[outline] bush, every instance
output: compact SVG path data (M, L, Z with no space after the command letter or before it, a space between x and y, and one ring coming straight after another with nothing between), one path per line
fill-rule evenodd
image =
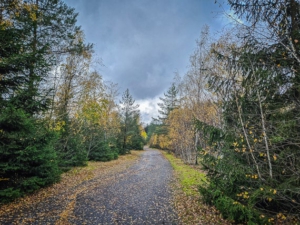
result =
M118 158L118 153L115 148L111 148L108 143L101 143L96 149L90 152L89 156L89 160L96 161L108 161L113 160Z
M2 203L10 201L27 193L33 192L39 188L43 187L58 181L60 177L60 171L58 167L58 162L56 153L53 147L56 140L57 136L54 132L48 130L44 124L31 118L21 109L16 109L12 107L7 107L2 113L0 120L0 135L1 139L0 152L0 202Z

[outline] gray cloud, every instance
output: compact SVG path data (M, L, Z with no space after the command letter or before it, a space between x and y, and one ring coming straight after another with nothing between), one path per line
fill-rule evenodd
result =
M110 80L119 84L121 93L128 87L135 99L140 100L154 98L164 92L170 85L175 71L182 75L184 74L189 63L189 57L195 47L195 40L199 37L202 26L207 23L213 30L220 29L220 20L216 18L216 13L221 10L213 0L103 0L66 0L67 4L75 8L79 14L78 21L85 32L87 41L95 44L95 51L98 56L101 57L105 66L101 68L101 72L105 80Z

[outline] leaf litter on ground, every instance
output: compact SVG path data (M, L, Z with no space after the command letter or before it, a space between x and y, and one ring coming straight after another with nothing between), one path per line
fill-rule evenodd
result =
M32 194L16 200L8 204L0 205L0 224L43 224L47 223L61 225L68 225L68 217L71 216L73 208L76 202L76 196L92 186L91 185L105 185L105 183L110 182L114 179L116 179L115 175L125 170L134 164L143 151L131 151L131 154L120 156L118 160L106 162L89 162L87 167L76 167L61 175L61 181L53 185L39 190ZM84 183L92 180L94 181L88 187Z
M206 180L204 172L202 172L200 166L190 165L185 164L182 160L164 151L161 151L165 157L169 160L171 164L174 169L174 176L175 178L172 185L173 191L173 203L178 214L181 224L188 225L202 224L209 225L215 225L220 224L227 225L232 224L230 221L223 219L221 213L214 207L208 205L202 202L201 195L198 190L199 185L203 184Z

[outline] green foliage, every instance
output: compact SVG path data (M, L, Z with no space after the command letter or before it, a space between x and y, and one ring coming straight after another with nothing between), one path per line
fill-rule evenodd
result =
M142 146L144 142L142 135L141 137L141 132L139 129L140 124L139 123L139 117L140 117L138 108L139 106L137 103L135 106L135 101L129 92L128 88L123 94L122 99L121 103L120 101L121 107L120 113L121 123L121 130L118 143L118 144L120 148L119 154L124 154L128 153L131 149L142 149Z
M224 218L228 219L237 223L246 223L250 225L259 224L265 224L267 223L267 219L262 218L257 211L253 209L253 208L243 204L227 196L223 193L216 187L213 186L215 185L210 185L209 188L204 188L200 186L200 193L206 198L202 199L207 203L215 205L217 209L221 212Z
M13 1L5 0L0 2L0 24L0 113L0 202L4 203L58 181L60 176L59 164L62 165L63 160L68 159L64 162L67 166L78 165L86 160L86 154L82 154L82 150L78 151L79 147L75 137L69 140L68 147L75 151L68 155L64 154L57 155L55 149L56 143L61 134L55 130L50 130L46 124L45 114L51 105L51 87L45 82L52 68L56 63L56 56L65 52L81 52L85 49L91 47L83 44L82 40L75 43L75 36L81 30L75 26L77 14L63 2L55 0L25 1ZM56 51L61 48L61 53Z
M144 140L139 133L136 133L136 134L132 136L130 142L129 146L131 150L142 150L145 143Z
M237 222L253 224L265 224L274 222L291 224L299 222L299 186L300 156L298 143L299 139L299 119L300 111L298 106L300 89L299 74L299 46L298 41L300 33L298 20L300 16L299 10L300 4L296 1L280 1L280 10L270 2L265 4L261 1L250 0L241 5L239 0L230 0L229 4L237 15L254 25L244 33L239 33L243 38L242 44L238 43L226 47L226 54L216 48L212 49L213 56L226 71L226 75L208 77L210 90L222 97L222 114L223 118L222 131L216 138L216 128L207 128L200 120L197 124L198 131L204 133L206 146L201 151L203 165L209 178L209 183L200 189L206 201L217 206L224 216ZM259 23L272 34L261 39L256 36L258 29L255 25ZM291 46L291 40L295 41L293 47L289 49L285 46ZM271 24L279 24L276 28Z
M89 160L94 161L110 161L118 158L118 154L117 149L112 146L108 146L110 145L107 143L102 143L98 145L96 149L92 150L89 155Z
M264 224L264 221L260 217L257 210L248 202L252 200L256 201L260 199L253 196L251 190L259 186L256 179L248 179L244 174L251 174L252 170L245 165L231 153L224 151L224 158L219 159L207 153L202 152L203 155L202 162L204 169L209 170L207 175L210 179L206 185L200 186L199 191L203 196L204 202L215 205L225 218L229 219L238 223L259 224Z
M156 120L160 123L165 125L165 121L168 117L171 111L179 107L179 103L178 94L179 91L173 82L171 86L168 90L167 93L164 93L165 98L161 98L159 99L163 102L157 104L161 108L158 111L160 115Z
M36 190L41 187L51 184L59 180L60 171L58 167L56 154L53 145L56 139L56 134L45 127L45 125L33 119L21 109L17 109L13 107L8 107L1 112L0 123L0 135L1 139L0 152L0 188L1 202L3 203Z
M57 153L59 161L59 166L65 171L75 166L85 166L87 162L87 153L85 148L82 142L81 136L80 135L76 135L72 133L62 137L60 139L57 143L56 148Z

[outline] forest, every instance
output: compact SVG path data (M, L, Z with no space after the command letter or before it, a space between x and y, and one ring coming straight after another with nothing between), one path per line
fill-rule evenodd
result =
M60 0L2 0L0 6L0 203L6 203L59 181L61 174L75 166L85 166L88 161L110 161L135 149L140 150L146 142L150 147L165 150L182 159L185 163L202 166L208 181L198 188L206 204L213 205L222 213L223 217L240 224L297 224L300 220L300 136L300 21L300 2L296 0L246 0L226 0L234 16L228 15L233 23L217 35L212 34L208 25L203 27L190 61L187 74L177 74L169 88L160 99L158 115L147 127L142 126L138 106L127 88L118 103L118 85L103 79L100 72L96 70L92 44L86 43L83 31L76 24L77 12Z
M174 82L161 99L159 114L146 128L150 146L168 150L190 164L201 164L206 173L209 182L198 188L205 202L214 205L225 217L238 223L257 224L271 224L275 221L280 224L298 224L300 212L300 166L299 135L300 123L299 116L300 76L299 72L300 54L300 6L299 1L291 0L264 1L256 0L241 1L236 0L227 0L235 16L230 16L233 25L222 32L218 39L211 34L208 26L203 28L195 50L190 59L189 71L183 76L175 76Z
M145 131L141 125L138 107L128 89L123 94L120 102L117 102L118 90L117 84L103 80L99 72L94 69L93 45L85 43L83 31L76 24L77 13L62 1L58 0L37 0L33 1L5 0L0 2L0 142L0 202L5 203L58 181L62 172L66 171L75 166L85 166L88 161L107 161L115 159L121 154L127 154L133 149L142 149L145 141Z

